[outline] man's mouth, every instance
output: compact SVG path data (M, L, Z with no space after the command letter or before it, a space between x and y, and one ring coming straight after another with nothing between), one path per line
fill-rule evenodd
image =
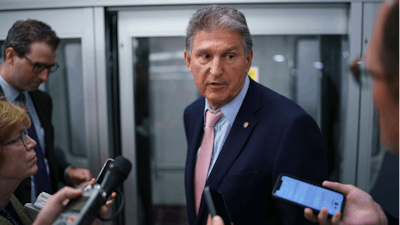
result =
M31 158L31 160L29 161L37 160L36 153L35 156Z
M223 85L223 83L219 82L210 82L209 85Z

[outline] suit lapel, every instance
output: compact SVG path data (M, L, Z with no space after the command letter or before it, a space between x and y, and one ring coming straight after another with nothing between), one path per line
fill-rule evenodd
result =
M210 175L206 182L206 186L210 186L212 189L217 190L225 176L243 149L243 148L254 128L258 124L258 120L253 114L261 108L260 95L256 83L250 79L250 85L248 91L232 127ZM198 217L196 220L196 224L200 223L200 218L207 219L207 215L204 215L207 207L204 198L202 198L199 211ZM249 124L246 128L244 124L246 122Z

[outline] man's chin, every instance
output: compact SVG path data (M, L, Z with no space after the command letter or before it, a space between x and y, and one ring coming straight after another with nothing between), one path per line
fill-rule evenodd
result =
M29 91L27 92L32 92L38 90L38 89L40 85L31 85L27 87L23 90Z

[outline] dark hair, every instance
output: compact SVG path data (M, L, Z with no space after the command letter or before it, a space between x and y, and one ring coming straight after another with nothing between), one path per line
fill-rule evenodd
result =
M240 34L242 38L245 51L246 55L250 53L253 45L251 37L246 21L245 17L242 13L235 9L216 5L212 5L205 8L198 10L192 17L189 22L186 35L186 44L185 49L190 57L193 44L194 36L198 31L210 31L214 29L226 29L229 31L236 32Z
M7 38L4 43L4 62L6 59L5 52L7 48L12 47L20 58L21 58L30 52L30 45L34 42L44 42L50 46L54 50L56 50L60 42L60 40L50 26L40 21L28 19L27 21L20 20L14 23L8 32Z

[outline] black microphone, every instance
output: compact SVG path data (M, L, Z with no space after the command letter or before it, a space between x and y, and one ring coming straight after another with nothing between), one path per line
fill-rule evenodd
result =
M95 219L99 212L102 205L104 205L109 197L118 185L122 184L128 176L132 167L131 162L127 159L119 155L110 165L106 172L101 184L90 185L83 188L83 192L81 196L70 201L65 208L65 211L61 213L53 224L66 224L77 225L90 224Z
M131 170L132 166L131 162L127 159L121 156L119 156L115 158L114 162L112 162L107 170L101 183L101 188L107 193L106 198L108 199L109 197L115 189L119 184L123 183L128 176Z

